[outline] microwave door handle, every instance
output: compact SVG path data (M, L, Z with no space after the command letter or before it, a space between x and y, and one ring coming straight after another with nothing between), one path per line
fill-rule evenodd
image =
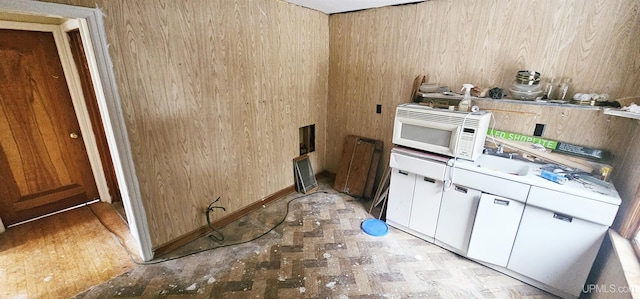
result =
M459 137L459 135L461 132L461 128L462 127L458 126L452 130L451 138L449 146L452 152L451 153L453 157L456 157L458 154L457 142Z

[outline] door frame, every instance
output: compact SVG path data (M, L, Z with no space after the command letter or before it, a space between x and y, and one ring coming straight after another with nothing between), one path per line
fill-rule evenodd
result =
M60 25L39 24L35 23L4 21L0 19L0 29L6 29L30 31L47 32L52 33L65 77L68 89L71 97L72 103L80 129L82 138L89 160L92 172L98 191L100 200L111 203L111 199L107 185L103 167L99 158L100 157L95 137L80 85L80 79L77 70L74 66L68 37L65 30L63 30L63 25L68 25L68 21ZM75 29L69 26L64 27L70 27L68 30ZM89 201L95 198L88 198Z
M80 31L87 61L93 82L102 121L113 163L131 233L138 244L138 254L145 262L153 259L153 253L148 224L132 156L131 145L129 141L111 59L108 50L108 45L102 11L98 8L88 8L59 4L31 1L0 0L0 11L14 14L55 17L76 20ZM87 115L88 129L82 128L82 135L94 137ZM90 159L95 159L102 170L96 146L94 154L88 152ZM76 23L71 22L58 27L72 26ZM80 106L85 107L84 98L80 96L81 100ZM74 99L74 109L77 104Z

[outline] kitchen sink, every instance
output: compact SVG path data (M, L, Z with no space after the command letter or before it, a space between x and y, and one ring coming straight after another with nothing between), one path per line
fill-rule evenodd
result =
M525 176L528 174L530 168L528 164L524 162L506 158L488 155L481 155L474 163L478 167L494 171L506 173L514 175Z

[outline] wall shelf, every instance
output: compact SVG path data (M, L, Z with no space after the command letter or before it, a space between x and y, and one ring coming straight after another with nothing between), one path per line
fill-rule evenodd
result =
M635 113L621 110L617 109L608 108L604 109L604 115L610 115L634 119L640 119L640 113Z
M507 97L502 99L480 98L471 96L472 102L489 102L500 103L517 104L526 105L541 106L556 107L571 108L587 110L603 110L603 106L582 105L574 104L567 102L545 101L535 101L519 100ZM447 100L460 100L464 97L462 95L451 93L446 94L438 93L427 93L422 96L423 98L423 102L428 102L434 100L438 100L442 99Z
M475 98L482 101L488 101L504 103L519 104L529 105L557 107L572 108L588 110L601 110L602 108L601 106L581 105L575 104L571 104L567 102L563 103L559 102L537 101L520 100L508 98L499 99L483 98Z

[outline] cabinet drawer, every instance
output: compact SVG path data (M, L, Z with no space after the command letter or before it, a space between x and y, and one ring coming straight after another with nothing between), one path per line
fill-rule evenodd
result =
M608 226L611 226L618 210L618 206L569 194L533 186L527 201L528 205L536 206L569 216L578 218Z
M399 169L423 176L443 181L446 165L446 164L442 162L423 159L411 156L394 153L392 153L390 159L390 167L393 168Z
M523 202L525 202L529 193L530 185L525 184L504 179L485 174L478 173L458 168L450 170L453 171L453 183L482 191L486 193L489 193Z

